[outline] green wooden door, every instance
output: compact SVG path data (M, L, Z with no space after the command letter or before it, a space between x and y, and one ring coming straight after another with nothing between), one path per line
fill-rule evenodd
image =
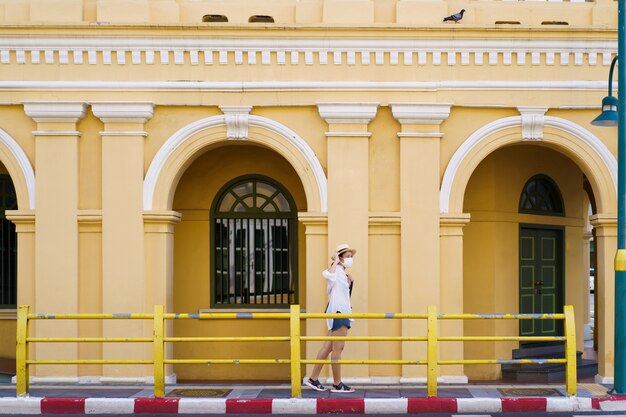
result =
M520 313L562 313L564 304L563 255L563 230L555 229L522 226L520 230L519 304ZM562 320L520 320L520 336L552 336L563 335Z

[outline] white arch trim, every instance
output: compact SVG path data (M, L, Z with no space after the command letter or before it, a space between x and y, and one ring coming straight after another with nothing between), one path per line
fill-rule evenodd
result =
M182 128L172 135L161 147L155 156L149 167L144 181L143 192L143 202L144 210L152 210L155 190L160 174L168 159L183 142L195 134L203 130L215 127L226 126L225 115L217 115L196 121ZM327 211L327 180L320 162L312 149L305 140L291 129L274 120L261 116L251 115L247 118L249 126L260 127L276 133L288 140L305 158L314 174L318 188L321 208L322 213Z
M464 160L471 152L475 148L484 140L493 134L509 128L521 126L522 120L521 116L512 116L496 120L482 127L473 133L457 150L452 157L446 168L443 178L440 193L440 213L448 213L452 188L457 172ZM569 133L577 137L583 141L593 149L600 157L609 170L616 191L617 189L617 161L613 155L603 142L589 131L577 124L566 119L550 116L545 116L544 127L552 127Z
M33 168L30 161L21 147L7 132L0 128L0 142L7 146L10 153L15 159L15 161L19 167L26 185L29 209L34 210L36 206L36 193L35 176ZM14 184L16 179L13 178ZM2 161L6 163L8 161Z

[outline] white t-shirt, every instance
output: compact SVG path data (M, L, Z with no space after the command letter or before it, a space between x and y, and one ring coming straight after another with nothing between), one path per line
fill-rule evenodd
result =
M328 270L325 270L321 273L327 282L327 292L329 296L329 303L325 313L334 313L338 312L347 314L352 312L350 297L349 281L346 273L344 269L341 265L338 265L333 273ZM333 319L327 319L327 325L329 330L332 330ZM351 318L350 321L354 321Z

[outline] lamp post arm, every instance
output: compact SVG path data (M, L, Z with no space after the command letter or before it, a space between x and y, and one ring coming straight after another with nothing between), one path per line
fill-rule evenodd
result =
M613 59L611 63L609 74L608 93L609 96L612 96L613 80L613 75L615 66L618 62L618 55L616 55Z

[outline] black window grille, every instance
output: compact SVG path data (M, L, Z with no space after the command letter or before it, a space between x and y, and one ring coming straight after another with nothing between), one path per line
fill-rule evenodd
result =
M12 210L17 209L17 199L13 183L11 179L8 175L0 175L0 309L11 309L16 308L17 302L17 237L15 225L6 218L6 210Z
M525 185L520 198L519 212L523 213L547 215L560 216L565 215L562 197L557 185L551 178L545 175L539 174L529 179Z
M281 308L297 302L297 211L292 198L284 188L269 178L256 176L240 178L228 184L221 190L213 204L211 230L213 246L212 251L212 290L211 303L213 307L240 307Z

